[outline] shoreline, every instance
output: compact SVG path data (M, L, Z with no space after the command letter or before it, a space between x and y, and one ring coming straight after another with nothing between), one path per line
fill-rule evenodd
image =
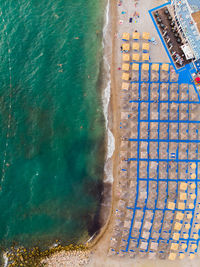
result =
M112 193L113 177L113 166L112 157L115 150L115 139L112 130L111 118L112 114L110 115L111 88L111 73L110 75L111 67L111 57L112 47L108 44L113 42L110 37L110 32L109 27L111 23L110 16L110 0L105 1L106 6L104 13L104 25L102 31L102 46L103 50L102 67L102 71L101 75L102 79L102 103L103 111L105 122L105 151L106 151L105 155L104 166L103 187L101 204L100 209L99 223L101 226L96 236L96 238L107 223L108 218L111 211Z
M102 107L105 124L105 142L104 144L105 148L104 171L102 182L103 189L102 192L102 198L100 204L98 219L98 222L100 226L93 234L85 243L89 249L93 249L98 242L104 234L107 228L111 215L112 211L113 191L113 184L114 180L113 175L113 157L116 149L115 144L115 137L113 133L113 124L112 101L112 77L111 73L112 69L113 47L113 42L110 27L112 25L112 21L111 17L113 17L112 11L112 0L106 0L105 2L104 21L102 31L102 63L100 64L101 74L101 79L102 79L100 88L101 92L102 100Z
M116 23L117 19L112 20L117 17L117 11L116 4L111 0L107 0L105 11L104 19L103 36L102 44L103 48L103 74L106 74L107 78L103 80L102 93L102 102L105 121L105 128L106 132L105 141L106 151L104 169L103 187L104 187L102 194L103 194L100 210L100 214L99 218L101 226L98 232L93 235L89 240L88 247L90 249L95 250L99 243L104 237L109 227L112 216L113 208L114 197L115 179L114 180L115 174L114 166L116 166L115 159L116 161L116 151L117 147L116 143L117 139L116 132L116 125L114 113L117 109L116 108L117 104L116 100L116 96L114 96L115 90L115 75L114 71L113 64L115 64L115 44Z
M109 139L107 145L107 157L105 163L105 168L109 165L109 171L112 167L112 180L104 178L104 184L110 184L111 187L110 190L111 195L109 212L106 223L102 227L99 232L91 242L92 243L88 244L90 249L94 250L96 253L100 249L101 253L102 252L101 248L103 243L104 250L105 252L105 246L107 243L107 250L110 243L107 240L109 235L107 234L112 227L113 216L112 216L115 205L117 200L115 194L116 184L117 182L115 178L113 178L117 176L117 170L115 166L117 166L117 162L118 158L117 158L119 146L118 143L118 134L117 130L118 120L117 112L118 108L117 89L116 82L116 75L115 71L116 67L116 40L115 35L117 31L117 7L113 0L108 0L109 11L109 21L107 27L111 26L110 27L110 38L111 40L107 40L107 42L104 42L105 47L104 48L104 65L106 60L109 65L110 77L110 81L107 82L110 83L110 96L108 105L107 122L107 137L110 131L114 139L115 145L114 150L110 158L109 151ZM102 208L100 218L102 218L102 213L105 213L106 208ZM109 41L112 43L111 47L108 46ZM106 54L110 49L110 55ZM105 37L109 34L106 32ZM105 97L105 92L103 92L103 93ZM105 175L107 174L105 170Z
M102 73L102 104L105 123L105 128L106 132L105 139L105 146L106 150L104 167L103 188L102 194L103 194L102 200L100 204L100 208L99 223L101 226L85 243L88 249L88 254L91 255L86 257L92 259L93 254L106 252L110 243L106 241L109 237L108 232L112 225L113 218L112 214L117 200L115 199L114 190L116 186L116 182L114 178L116 175L117 170L113 167L117 165L117 151L119 147L117 144L118 138L117 127L117 116L113 114L117 111L118 102L117 104L116 85L116 79L115 66L116 54L115 34L117 31L117 7L113 0L107 0L104 16L104 24L102 32L103 33L102 42L103 52ZM48 263L48 266L53 266L51 260L54 261L59 259L59 252L47 258L42 262ZM62 252L61 260L70 258L70 252ZM103 79L105 73L107 79ZM90 259L87 265L90 266ZM104 248L107 243L107 249ZM73 253L71 255L73 258Z
M110 110L109 112L110 106L110 96L108 102L109 103L105 103L102 105L102 109L104 114L105 121L107 120L106 126L105 141L106 139L105 146L106 153L105 154L104 169L104 173L102 179L103 188L102 193L103 194L108 195L106 194L112 192L112 170L110 173L110 166L105 163L109 162L108 163L112 162L112 156L114 148L113 145L113 138L112 134L108 125L110 124ZM105 28L109 27L110 23L109 12L110 14L109 8L108 10L109 6L110 0L108 0L104 2L106 3L107 1L108 5L107 3L105 7L104 17L104 21L102 29L103 36L102 39L103 44L102 63L102 69L103 69L102 73L107 72L105 65L110 68L110 65L107 59L107 57L105 51L107 47L104 47L105 43L104 42L105 35L107 35L107 29L104 36L104 32L103 32ZM100 227L89 239L88 250L90 253L90 247L93 248L93 241L94 239L95 245L98 238L99 236L106 225L108 220L108 217L105 218L105 211L108 215L111 212L112 208L110 205L109 208L105 207L102 208L102 204L104 205L101 200L100 207L100 211L98 212L102 214L99 215L99 221L97 222L101 223L102 220L102 216L106 219L106 223L101 228L101 224L100 223ZM106 83L107 85L106 87L102 86L101 90L102 90L101 94L106 98L106 102L108 98L106 93L110 93L110 87L111 85L110 76L109 79L105 79L102 83ZM4 267L8 266L9 260L8 262L8 258L4 252L2 259L3 257L3 265ZM56 253L51 256L44 259L49 259L53 256L60 253L61 252L54 252ZM74 252L67 252L68 258L70 253L73 255ZM109 19L107 20L108 24L105 25L106 21L105 18ZM48 250L52 249L50 245L47 249ZM105 171L106 166L107 167L109 172ZM104 174L109 173L108 177ZM86 240L83 244L87 244ZM8 250L7 249L6 253L10 251ZM64 249L62 253L65 253ZM102 103L103 101L103 96L102 97ZM102 78L104 78L103 76L102 74ZM79 244L79 242L76 243ZM106 15L107 12L107 17ZM107 61L106 63L104 62Z
M105 225L101 228L99 233L89 245L89 248L93 251L95 255L90 265L88 266L96 266L97 262L96 263L95 259L99 258L100 260L108 258L107 254L109 249L112 232L115 219L114 212L117 206L118 201L120 198L118 195L118 179L119 181L118 172L119 159L120 139L120 134L118 130L118 127L120 123L119 100L119 96L121 80L121 72L118 71L118 65L121 61L121 53L119 52L120 46L120 40L119 35L121 35L118 23L119 17L117 1L109 0L110 4L110 21L112 49L111 57L110 62L110 72L111 84L110 97L108 117L108 124L111 130L115 140L115 149L111 159L112 160L113 174L113 181L111 190L112 190L111 208L109 216ZM121 259L117 259L122 263ZM135 29L138 26L134 25ZM163 0L159 0L160 3ZM168 62L168 59L165 60ZM155 6L159 3L155 4Z

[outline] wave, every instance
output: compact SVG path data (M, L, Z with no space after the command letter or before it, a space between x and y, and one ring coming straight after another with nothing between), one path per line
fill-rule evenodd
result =
M7 267L8 265L8 261L7 252L5 253L3 253L3 257L4 263L3 267Z
M106 8L105 17L105 24L103 30L103 42L104 58L103 56L104 64L104 70L107 82L103 91L103 97L102 95L103 101L103 109L105 120L106 131L107 145L107 149L106 162L104 168L105 173L106 177L105 182L109 182L112 183L113 181L112 164L111 159L115 149L115 140L113 135L110 129L109 128L109 108L111 89L111 83L110 66L109 59L108 55L111 53L111 49L108 44L110 36L109 33L109 26L110 22L109 20L110 4L110 0L108 0Z

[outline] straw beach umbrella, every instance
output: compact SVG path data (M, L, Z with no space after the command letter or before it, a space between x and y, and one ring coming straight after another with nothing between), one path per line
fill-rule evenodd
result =
M167 72L169 69L169 64L162 64L161 69L162 70Z
M142 70L147 71L149 70L149 64L142 64Z
M121 112L121 119L123 120L127 120L129 117L129 112Z
M142 50L145 51L149 51L149 43L143 43L142 46Z
M129 88L129 83L123 82L122 85L122 90L128 90Z
M111 248L116 249L118 241L117 243L117 240L114 238L112 238L110 243L110 247L113 247Z
M123 64L122 65L122 70L125 71L129 71L129 66L130 68L129 64L125 63Z
M125 32L124 34L123 32L122 39L124 41L129 41L130 37L130 34Z
M133 53L132 56L133 61L139 61L140 57L139 53Z
M133 39L134 40L139 40L140 37L140 33L138 32L133 32L133 37L132 35Z
M125 53L123 53L123 58L122 56L123 61L130 61L130 55Z
M129 79L129 74L124 72L123 72L122 76L122 80L128 81Z
M120 159L124 159L128 157L127 156L128 152L126 151L120 151Z
M122 50L125 51L129 51L130 49L130 44L128 43L123 43L122 46Z
M179 77L175 71L170 71L170 79L173 83L174 82L178 81L178 77Z
M149 61L149 53L143 53L142 56L142 61Z
M139 48L140 46L138 42L133 42L132 47L133 50L139 51Z
M152 64L152 68L150 68L154 71L159 71L159 64Z
M149 79L149 72L148 74L149 68L149 64L142 64L142 70L141 77L141 81L148 81ZM148 94L146 91L145 96L146 94L145 98L148 98Z
M129 124L129 129L135 129L135 125L136 127L135 122L131 121L130 121Z
M158 81L159 77L158 72L154 71L152 71L151 78L152 81L154 82Z
M139 64L137 63L133 63L132 66L132 70L137 71L139 71Z
M148 32L143 32L142 38L145 40L149 40L150 38L150 33Z

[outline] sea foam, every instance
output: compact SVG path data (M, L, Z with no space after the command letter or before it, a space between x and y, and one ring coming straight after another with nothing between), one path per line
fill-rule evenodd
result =
M109 26L110 22L109 20L110 4L110 0L108 0L106 8L105 17L105 24L103 30L103 42L104 58L103 56L104 62L104 70L106 78L106 83L105 88L103 91L103 97L102 95L103 103L103 109L104 113L106 130L107 146L107 150L106 161L104 169L106 177L105 182L113 182L112 162L110 162L114 151L115 149L115 140L113 135L110 129L109 128L108 118L109 118L108 110L110 101L111 83L110 70L109 55L112 51L111 46L110 48L108 44L109 40Z

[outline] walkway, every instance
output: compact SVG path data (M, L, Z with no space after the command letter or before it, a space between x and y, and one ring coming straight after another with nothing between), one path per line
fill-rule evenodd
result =
M176 15L177 15L184 33L190 44L193 49L196 59L199 59L200 57L200 48L199 44L200 40L200 34L190 14L191 14L191 10L189 5L187 2L187 0L175 0L175 5Z

